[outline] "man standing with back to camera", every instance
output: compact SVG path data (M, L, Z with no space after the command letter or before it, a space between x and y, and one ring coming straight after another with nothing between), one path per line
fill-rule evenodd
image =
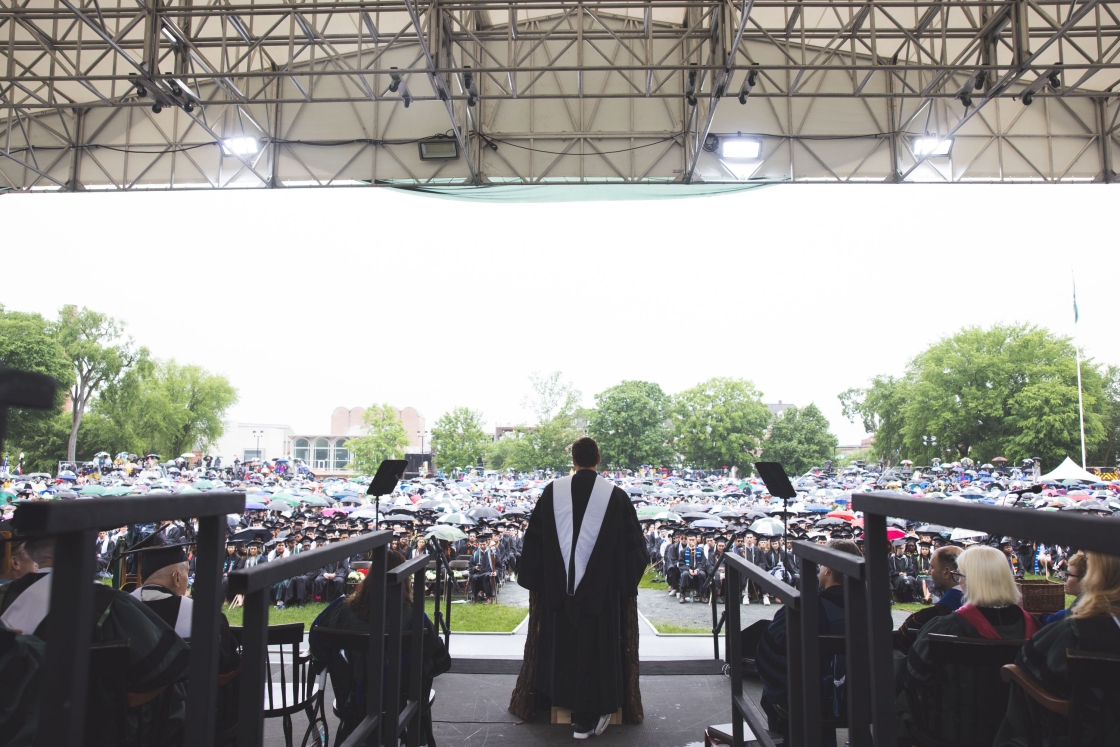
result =
M508 709L523 719L531 720L538 706L537 695L544 695L551 706L571 710L573 735L577 740L604 733L612 715L621 707L627 723L640 723L643 718L638 680L636 589L648 562L645 541L632 504L624 491L595 473L601 459L595 440L582 437L571 446L575 474L552 481L543 491L526 530L517 582L530 591L530 621L522 669Z

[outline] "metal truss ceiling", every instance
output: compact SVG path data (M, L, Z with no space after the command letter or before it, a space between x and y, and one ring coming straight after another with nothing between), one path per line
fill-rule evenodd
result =
M0 0L0 189L87 190L551 183L876 182L1115 182L1120 146L1120 3L1089 0L660 0L645 2L550 0L400 0L283 2L274 0ZM449 160L421 160L417 140L434 137L456 142L460 156ZM760 142L758 159L724 159L718 143L740 135ZM947 153L928 151L938 141L952 144Z

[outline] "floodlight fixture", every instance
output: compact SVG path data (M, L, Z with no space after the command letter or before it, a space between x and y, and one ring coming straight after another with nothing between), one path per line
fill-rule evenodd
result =
M914 142L914 152L916 155L929 157L946 157L950 155L954 140L953 138L940 138L933 136L918 137Z
M259 141L255 138L246 136L238 137L223 138L221 141L223 154L227 156L231 156L236 155L240 156L256 154L259 150Z
M741 105L745 105L750 94L757 82L758 71L756 66L750 70L742 85L738 98Z
M419 153L421 160L454 160L459 158L458 142L454 139L442 135L418 141Z
M759 160L763 144L759 139L738 137L720 138L719 147L721 158L728 160L747 161Z
M391 81L389 87L389 91L395 93L397 92L402 82L402 77L400 73L392 72L390 75ZM399 68L391 67L390 70L396 70Z
M696 106L697 102L696 94L697 70L693 69L688 72L686 88L685 89L685 96L690 106ZM694 68L697 63L691 63Z

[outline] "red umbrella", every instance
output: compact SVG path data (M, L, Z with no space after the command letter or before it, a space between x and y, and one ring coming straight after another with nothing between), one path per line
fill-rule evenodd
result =
M904 538L906 534L903 530L896 527L887 527L887 539L892 542L898 539Z
M850 522L856 518L852 512L837 510L827 514L827 517L831 518L835 518Z
M990 461L995 462L1006 462L1009 461L1005 458L1001 456L997 456Z

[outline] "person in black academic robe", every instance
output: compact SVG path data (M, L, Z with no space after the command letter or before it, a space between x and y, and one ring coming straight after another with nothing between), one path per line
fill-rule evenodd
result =
M498 562L496 555L492 547L480 545L472 554L470 562L469 582L471 600L478 601L484 598L488 604L493 600Z
M232 596L229 592L228 585L228 574L234 571L239 570L244 567L244 559L237 553L237 544L227 544L226 550L227 552L223 560L223 564L222 587L223 597L227 602L232 600Z
M88 702L85 735L87 745L134 744L182 745L186 706L186 675L189 662L189 648L173 629L138 599L103 584L91 582L94 588L91 614L92 644L128 639L128 662L123 674L128 692L161 691L154 699L134 709L127 710L106 698L100 687L92 688ZM0 620L5 626L42 639L49 649L49 602L54 559L53 538L41 538L27 543L27 552L40 569L0 587Z
M679 602L684 605L686 595L690 593L699 595L704 586L707 576L707 562L702 548L697 546L695 537L690 535L687 545L679 551L677 565L680 573L679 580L680 588Z
M329 563L319 569L313 584L313 595L321 601L331 601L344 594L346 581L349 571L349 564L346 559Z
M634 507L625 491L598 477L599 449L593 440L583 437L572 446L576 473L546 486L531 517L518 570L518 583L530 591L530 621L522 669L510 703L510 712L530 720L538 707L537 694L544 696L552 707L570 709L576 734L601 733L610 717L622 706L624 720L634 723L643 720L637 669L637 587L649 560Z

